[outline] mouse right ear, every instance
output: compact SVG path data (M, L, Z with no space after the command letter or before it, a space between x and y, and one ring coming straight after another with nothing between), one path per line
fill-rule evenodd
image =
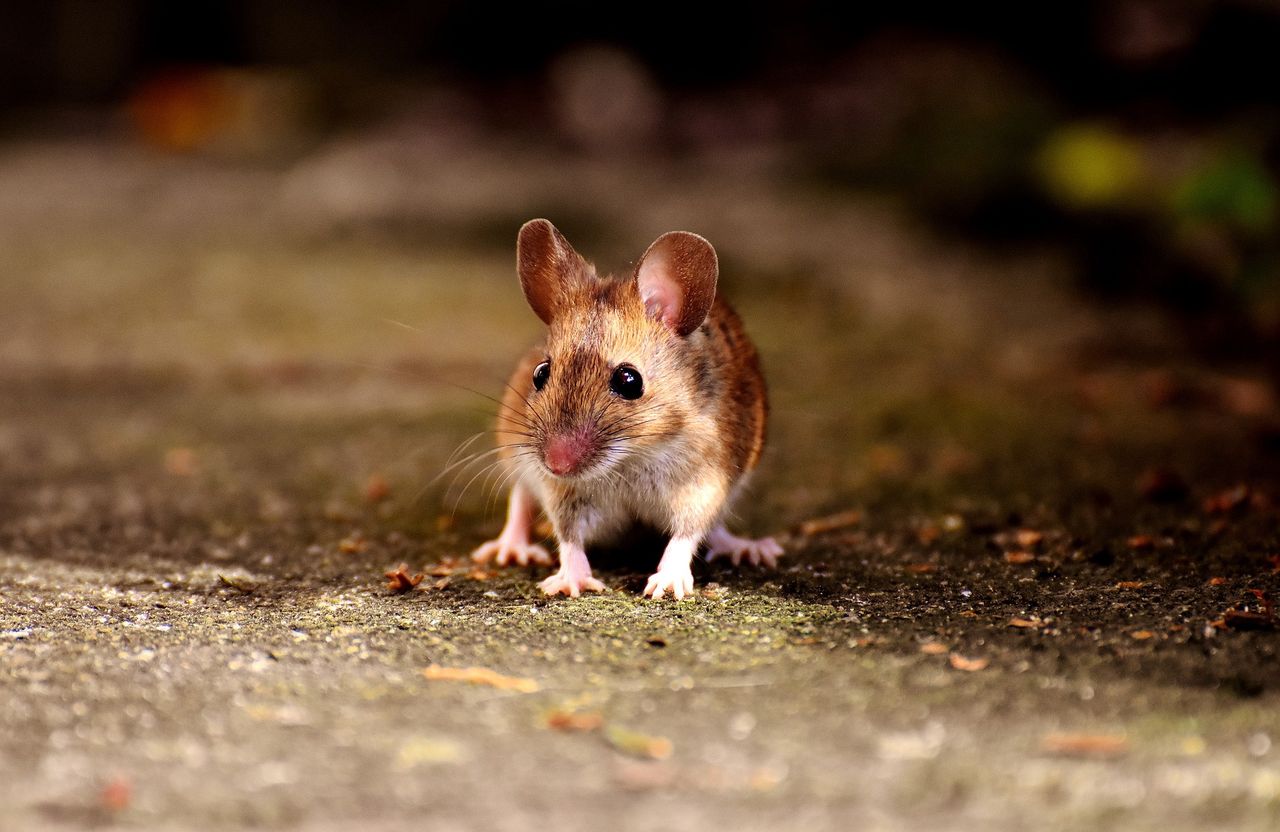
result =
M586 263L551 222L545 219L534 219L524 224L520 230L517 243L517 268L522 288L528 302L533 310L544 323L551 324L564 293L565 283L577 278L586 267Z

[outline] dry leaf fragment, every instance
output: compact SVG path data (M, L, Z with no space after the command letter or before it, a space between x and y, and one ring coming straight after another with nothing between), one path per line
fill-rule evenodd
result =
M1251 492L1249 486L1241 484L1211 496L1204 501L1203 508L1206 513L1213 514L1225 514L1232 513L1246 506L1250 502Z
M1234 609L1225 610L1222 618L1210 624L1220 629L1253 630L1270 630L1276 626L1276 619L1263 613Z
M1014 533L1014 539L1020 548L1027 549L1033 549L1039 546L1044 537L1043 533L1039 531L1030 529L1021 529Z
M1033 563L1037 557L1032 552L1020 550L1014 551L1006 552L1004 556L1006 562L1012 565L1025 565Z
M1128 738L1122 735L1061 733L1051 733L1044 737L1041 744L1043 750L1050 753L1073 756L1112 758L1123 755L1129 750Z
M611 725L606 731L606 737L609 743L616 749L624 753L639 757L658 760L666 759L672 755L673 746L670 740L664 737L655 737Z
M1154 638L1156 634L1152 631L1148 630L1141 630L1130 633L1130 637L1136 640L1148 640Z
M1008 622L1008 626L1025 629L1032 629L1044 627L1047 622L1037 618L1025 619L1027 618L1014 617Z
M862 512L856 508L824 517L807 520L800 524L800 533L805 536L813 536L859 525L862 521Z
M529 678L506 676L490 669L477 667L465 668L453 668L431 665L423 669L422 673L427 680L457 681L494 687L503 690L512 690L522 693L532 693L539 690L539 684L534 680Z
M560 710L553 710L545 715L545 722L548 728L561 731L572 732L586 732L596 730L604 724L603 716L597 712L575 712Z
M1120 581L1115 584L1115 588L1120 589L1139 589L1145 586L1147 582L1141 581Z
M487 581L493 578L495 574L480 567L475 567L469 571L466 575L467 578L474 581Z
M228 577L223 574L218 574L219 582L225 586L236 590L247 595L257 588L252 582L242 578L232 577Z
M986 658L978 658L970 659L953 652L948 659L950 664L954 669L970 672L980 671L988 667L990 659Z
M940 642L934 641L929 641L920 645L919 651L927 655L942 655L949 653L949 647Z
M414 575L409 573L407 564L402 563L395 570L384 573L388 580L387 589L392 592L398 594L408 592L420 584L426 576L421 573Z
M905 565L906 571L915 574L928 574L936 572L938 568L937 564L929 563L915 563Z
M354 554L364 552L368 547L368 542L358 534L343 539L338 544L339 551L345 554Z
M364 487L364 496L366 501L370 503L378 503L388 498L391 493L391 488L389 483L386 478L379 474L373 474L366 481Z

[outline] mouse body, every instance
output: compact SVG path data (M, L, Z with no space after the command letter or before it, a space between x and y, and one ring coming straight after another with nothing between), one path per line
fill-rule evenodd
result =
M645 595L680 599L693 592L692 558L705 543L708 560L721 556L774 567L782 549L773 539L753 540L732 535L723 524L726 512L761 457L769 405L758 356L737 314L716 292L719 262L711 244L689 231L664 234L648 248L629 277L599 276L548 220L533 220L523 226L517 240L517 269L526 299L547 328L547 340L520 359L502 400L496 431L499 458L512 483L506 523L499 537L480 546L472 555L479 562L551 564L550 553L530 540L539 505L552 524L559 549L559 570L539 585L547 593L573 595L605 588L592 574L586 547L615 540L637 521L661 530L670 537L656 571L646 584Z

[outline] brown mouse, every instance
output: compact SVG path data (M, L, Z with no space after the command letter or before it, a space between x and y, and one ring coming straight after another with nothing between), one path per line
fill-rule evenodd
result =
M546 342L521 359L504 395L496 431L500 457L513 480L506 523L499 537L480 546L472 556L478 561L551 564L550 555L529 539L539 504L552 523L559 548L560 570L539 585L549 595L605 589L592 574L585 547L614 540L638 520L668 533L669 541L644 593L658 599L668 592L677 600L693 592L691 560L703 543L709 560L721 555L774 567L782 549L774 539L753 540L734 536L724 525L726 510L759 460L764 443L768 405L758 355L737 314L716 292L719 260L708 240L681 230L662 235L648 248L629 277L600 277L548 220L526 222L518 234L517 269L526 300L548 328Z

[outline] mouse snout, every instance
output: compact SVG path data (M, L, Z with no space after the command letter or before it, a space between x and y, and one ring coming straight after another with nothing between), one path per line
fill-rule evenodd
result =
M589 430L580 429L552 436L545 446L543 456L547 468L557 476L564 476L573 474L580 470L595 450L595 444Z

